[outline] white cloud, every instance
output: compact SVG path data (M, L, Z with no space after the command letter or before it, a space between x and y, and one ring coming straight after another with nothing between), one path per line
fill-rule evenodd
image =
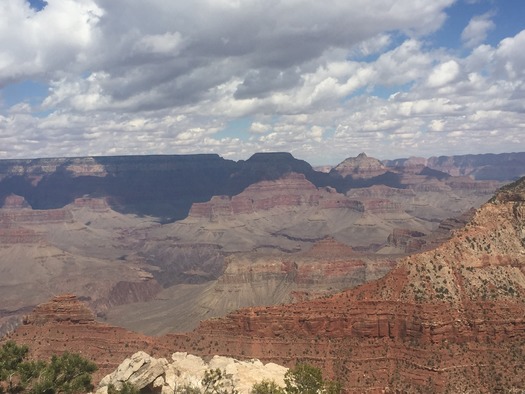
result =
M501 41L498 46L480 45L492 23L489 16L473 18L463 33L466 54L431 46L432 32L440 27L453 0L422 1L404 0L359 0L316 2L307 0L271 1L254 0L173 2L126 0L51 0L45 9L36 13L21 0L0 1L0 34L9 38L0 42L0 86L30 78L49 83L49 92L41 104L15 103L9 108L6 99L0 110L0 145L13 148L0 150L0 158L61 155L216 152L235 159L245 158L256 151L285 150L317 163L332 162L363 151L381 158L418 154L427 155L482 150L500 151L523 146L521 135L525 121L525 51L525 31ZM245 137L227 137L224 128L239 116L249 119Z
M250 127L249 130L251 132L255 134L263 134L270 130L271 128L271 126L267 124L264 124L260 122L253 122Z
M168 32L163 34L147 35L139 39L133 47L137 52L147 54L168 54L172 56L177 55L182 48L183 44L183 40L181 34L177 32L172 33Z
M446 62L441 64L440 64L434 68L428 77L427 81L427 85L432 88L438 88L455 81L459 75L460 71L460 67L458 63L454 60L450 60Z
M483 14L485 15L477 16L473 17L463 31L461 35L461 38L465 45L470 48L474 47L482 43L486 38L489 30L495 29L495 25L490 19L492 15L490 14Z
M390 45L392 40L390 34L379 34L379 35L366 40L360 43L357 47L357 53L362 56L368 56L373 55L379 53Z
M88 60L86 56L98 38L97 25L104 12L93 0L48 0L44 11L38 12L29 7L29 3L22 0L5 0L0 3L0 58L0 86L26 78L47 78L59 75L64 72L81 71Z
M523 30L515 36L506 38L500 43L495 53L497 64L504 69L508 77L512 80L523 77L525 74L525 51L522 49L525 48L525 30Z

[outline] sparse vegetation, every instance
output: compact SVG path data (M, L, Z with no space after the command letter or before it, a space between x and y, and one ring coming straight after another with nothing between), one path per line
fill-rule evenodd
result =
M133 385L127 382L123 382L121 389L117 389L114 385L110 384L108 387L108 394L139 394L140 390Z
M258 383L255 384L252 388L251 394L285 394L284 390L280 387L273 381L263 380L262 382Z
M224 372L217 368L218 369L214 369L206 370L204 377L202 381L202 385L204 389L204 394L238 394L238 391L233 387L233 382L227 378L225 372Z
M9 341L4 344L0 350L0 393L56 394L60 393L69 394L90 392L94 387L91 381L91 375L97 368L95 364L81 357L80 355L66 352L60 356L54 355L49 363L42 361L26 361L29 350L27 346L18 346L15 342Z
M316 394L320 393L333 394L339 394L341 391L341 385L337 382L323 379L322 372L319 368L303 363L298 363L296 367L288 371L285 376L285 384L284 393L289 394Z

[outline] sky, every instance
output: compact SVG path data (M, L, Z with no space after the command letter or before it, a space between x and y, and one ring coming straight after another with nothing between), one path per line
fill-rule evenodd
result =
M0 0L0 159L116 155L216 153L231 160L247 159L255 152L286 151L314 165L334 164L363 152L379 159L525 151L525 1L517 0L80 0Z

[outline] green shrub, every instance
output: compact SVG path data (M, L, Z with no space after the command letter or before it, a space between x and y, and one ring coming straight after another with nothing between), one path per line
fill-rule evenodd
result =
M0 350L0 393L5 392L12 393L27 392L31 394L56 394L60 393L69 394L82 393L91 391L94 387L91 381L91 374L97 370L96 365L77 354L65 353L59 356L54 355L49 363L42 361L25 361L29 350L26 346L18 346L13 340L4 344Z
M311 365L303 363L299 363L292 369L288 370L284 378L286 387L283 391L287 394L317 394L321 393L332 394L337 394L341 393L341 385L337 382L323 379L322 372L320 369Z
M284 392L283 388L279 387L274 381L264 380L259 383L254 384L252 388L251 394L284 394Z
M108 394L139 394L140 390L130 383L126 382L124 382L121 387L122 388L118 389L113 385L112 384L108 385Z

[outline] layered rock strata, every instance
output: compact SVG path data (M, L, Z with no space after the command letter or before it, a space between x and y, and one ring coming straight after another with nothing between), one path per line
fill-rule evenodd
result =
M316 363L343 381L348 392L378 391L425 392L488 392L525 389L520 376L525 370L525 251L523 239L525 232L525 179L514 186L499 193L493 201L480 209L465 228L457 231L453 238L436 249L403 259L394 270L381 279L329 298L279 307L253 308L238 311L223 318L203 322L192 335L191 347L201 347L203 355L221 351L234 356L242 355L280 362L289 365L298 359ZM214 347L208 338L212 338L220 344Z
M376 177L382 175L388 171L388 168L383 165L380 161L374 158L368 157L365 153L361 153L355 158L348 158L336 166L331 171L332 173L336 173L344 177L364 178L366 179Z
M87 307L85 303L73 295L68 294L55 297L50 301L40 305L30 314L25 317L22 324L14 332L7 335L2 341L12 339L18 343L28 345L30 349L30 357L37 359L48 359L54 354L60 354L66 351L79 353L85 357L96 362L99 369L95 375L95 382L112 371L125 359L131 354L137 351L143 350L154 356L167 357L170 353L167 347L173 347L173 344L164 343L137 333L131 332L121 328L108 325L97 322L92 311Z
M437 248L401 260L395 269L381 279L333 296L284 306L250 308L237 311L224 318L205 321L193 332L183 335L167 335L158 339L151 339L93 322L67 297L60 302L67 304L78 322L62 318L63 310L54 304L37 309L35 317L27 319L11 338L34 345L34 353L48 354L62 347L79 349L95 358L104 370L117 362L113 355L123 356L124 342L128 351L151 348L159 353L171 350L186 351L205 356L220 354L241 358L255 358L290 366L299 360L314 363L344 383L347 392L486 392L525 390L521 377L525 370L525 222L525 179L498 193L492 200L476 212L465 228L456 231L454 237ZM109 349L105 354L100 354L100 349Z
M358 201L350 199L336 192L332 188L319 189L306 179L303 174L291 173L279 179L271 181L263 181L250 186L241 193L232 197L224 196L214 196L209 202L193 204L189 214L190 218L203 218L212 220L221 217L226 218L244 214L248 214L283 207L316 207L320 209L341 208L363 211L362 204Z

